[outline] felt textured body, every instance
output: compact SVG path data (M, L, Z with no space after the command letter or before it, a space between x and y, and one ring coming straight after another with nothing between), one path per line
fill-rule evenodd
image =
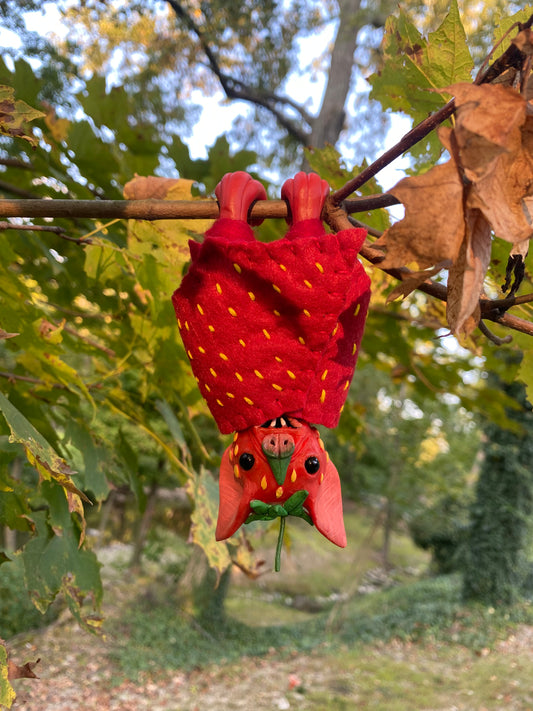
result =
M283 239L270 243L257 242L249 225L240 220L221 219L207 232L203 244L190 243L192 263L173 299L182 338L201 391L222 433L239 431L287 413L313 423L333 427L337 424L355 368L370 296L370 281L356 255L365 237L365 231L357 228L327 235L319 219L296 222Z

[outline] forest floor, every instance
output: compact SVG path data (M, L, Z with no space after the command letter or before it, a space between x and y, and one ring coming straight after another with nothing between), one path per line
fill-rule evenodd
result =
M34 669L39 678L13 681L17 697L12 711L217 711L298 709L302 711L341 711L367 709L378 711L533 711L533 625L510 623L489 640L480 628L477 643L465 644L465 622L456 611L445 635L423 634L408 634L358 639L347 630L353 620L342 615L371 615L379 626L380 611L389 615L384 625L406 614L402 597L391 598L385 589L369 592L381 575L377 567L367 570L366 589L360 585L359 597L367 607L352 608L340 614L340 643L318 635L315 645L278 648L274 643L262 653L204 662L186 670L165 656L167 648L150 649L149 642L136 648L131 626L147 619L149 635L151 622L154 582L146 572L134 577L104 565L104 611L106 636L98 637L82 631L66 610L47 628L18 635L7 644L14 663L40 661ZM310 603L295 606L306 573L294 570L290 558L286 559L285 591L272 595L270 585L280 585L279 578L267 573L261 584L261 595L254 597L259 585L236 578L231 587L226 611L248 630L290 620L311 625L318 615ZM429 587L419 601L410 593L415 616L418 608L421 619L433 593ZM132 670L117 649L136 654L139 668ZM330 570L318 564L321 582L312 584L325 589ZM174 647L186 646L191 641L177 633L170 639ZM207 648L218 641L200 629L207 642ZM168 629L172 629L172 608L167 608ZM490 618L491 610L479 618L481 627ZM137 605L136 617L128 617L125 611ZM153 660L141 659L153 654Z

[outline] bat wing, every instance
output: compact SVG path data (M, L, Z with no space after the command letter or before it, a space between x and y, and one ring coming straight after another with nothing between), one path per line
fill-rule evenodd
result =
M343 518L343 512L340 479L336 468L332 462L328 460L326 471L322 482L315 497L306 502L306 506L309 510L312 519L318 531L334 544L340 547L346 547L347 541Z

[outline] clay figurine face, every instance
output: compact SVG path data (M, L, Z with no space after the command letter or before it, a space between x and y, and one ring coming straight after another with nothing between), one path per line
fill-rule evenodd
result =
M315 525L319 532L336 545L346 547L346 537L343 520L340 482L338 472L330 459L316 428L301 420L287 416L282 416L256 427L252 427L235 434L233 443L228 447L223 456L220 471L219 492L220 504L216 532L217 541L231 537L243 523L255 520L266 520L289 515L298 516Z

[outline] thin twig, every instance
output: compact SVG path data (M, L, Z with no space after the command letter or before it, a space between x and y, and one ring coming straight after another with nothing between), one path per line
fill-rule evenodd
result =
M49 384L42 380L34 377L15 374L10 372L0 371L0 376L11 381L19 380L18 381L49 387ZM58 383L54 383L51 387L58 389L69 389L64 384Z
M63 236L65 232L64 228L58 226L46 225L20 224L4 221L0 221L0 230L8 230L10 229L20 231L48 232Z
M455 100L451 99L447 104L412 129L400 139L400 141L384 153L375 161L341 188L333 193L331 197L334 203L339 204L373 177L385 167L421 140L439 125L453 114L455 107Z
M500 346L512 342L512 336L508 335L502 338L497 336L490 331L482 319L478 323L478 327L481 332L492 342L496 345Z

